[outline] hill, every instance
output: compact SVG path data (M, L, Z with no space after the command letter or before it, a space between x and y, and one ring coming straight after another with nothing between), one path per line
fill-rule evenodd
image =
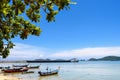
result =
M87 61L120 61L120 57L116 56L106 56L106 57L95 59L97 58L91 58Z

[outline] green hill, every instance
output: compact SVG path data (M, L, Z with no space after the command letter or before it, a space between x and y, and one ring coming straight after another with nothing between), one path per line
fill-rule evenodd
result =
M95 59L97 58L90 58L89 61L120 61L120 57L116 56L106 56L106 57Z

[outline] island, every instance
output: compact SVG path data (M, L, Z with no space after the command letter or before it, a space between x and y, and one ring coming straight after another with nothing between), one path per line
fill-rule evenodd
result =
M87 61L120 61L120 57L118 56L104 56L106 57L95 59L97 58L91 58Z

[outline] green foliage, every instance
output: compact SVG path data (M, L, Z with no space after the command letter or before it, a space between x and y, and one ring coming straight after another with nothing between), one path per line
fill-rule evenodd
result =
M12 42L12 38L14 38L18 36L22 39L27 39L28 36L31 35L39 36L42 31L41 30L39 26L38 27L35 25L31 23L33 22L40 22L41 14L41 10L43 10L44 11L46 15L46 19L48 22L55 21L55 15L59 13L58 12L64 9L69 9L69 5L71 1L72 0L0 0L0 55L4 58L6 58L9 54L11 48L13 48L14 44ZM26 20L21 16L26 14L30 21Z

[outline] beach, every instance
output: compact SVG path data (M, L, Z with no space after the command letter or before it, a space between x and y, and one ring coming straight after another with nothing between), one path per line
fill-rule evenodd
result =
M1 74L0 75L0 80L22 80L22 79L15 77L9 76L5 76Z

